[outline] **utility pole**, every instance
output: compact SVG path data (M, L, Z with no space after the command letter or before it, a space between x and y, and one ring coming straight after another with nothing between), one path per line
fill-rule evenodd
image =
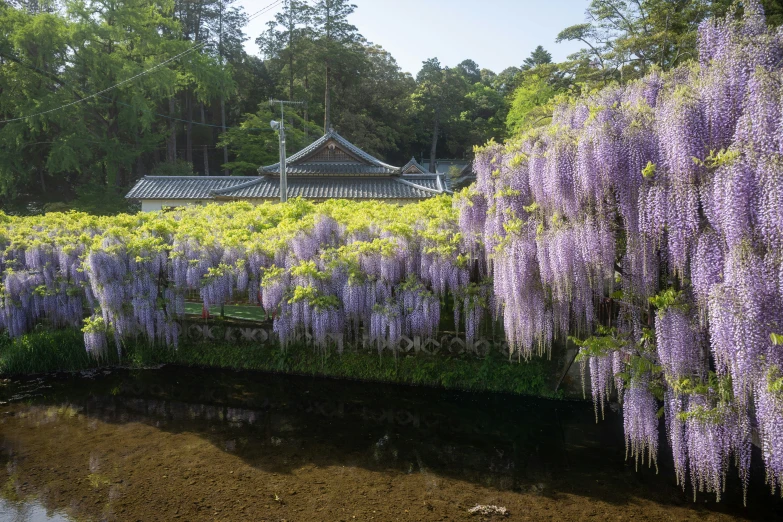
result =
M223 52L223 0L221 0L219 6L219 41L218 45L219 49L219 57L221 68L221 92L220 97L221 121L222 133L224 137L227 130L226 123L225 98L225 89L222 84L224 79L223 77L225 70ZM228 151L227 144L223 146L223 154L224 164L228 164ZM227 169L224 169L224 175L228 176L231 172Z
M304 105L304 102L296 101L290 101L270 99L269 102L272 107L279 102L280 106L281 118L279 122L272 120L270 123L271 128L279 131L279 150L280 158L279 165L280 187L280 199L283 203L287 202L287 182L286 159L285 131L284 108L285 105Z

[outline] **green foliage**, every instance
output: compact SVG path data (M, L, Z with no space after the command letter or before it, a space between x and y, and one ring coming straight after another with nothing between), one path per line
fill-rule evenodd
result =
M180 160L172 163L166 162L157 164L149 174L156 176L190 176L194 175L193 167L192 163Z
M678 291L672 288L668 288L660 292L656 296L649 298L650 304L659 310L663 311L671 307L686 311L688 306L681 291Z
M0 373L7 375L40 373L58 371L77 371L99 366L98 361L87 353L84 347L83 335L78 329L58 330L41 329L16 339L11 339L6 335L0 336ZM116 364L116 354L109 352L108 357Z
M125 190L116 187L96 185L87 185L77 188L77 197L69 203L65 204L69 209L94 215L103 216L113 215L124 212L129 212L134 210L134 204L124 198ZM57 207L47 210L57 211Z
M103 317L98 316L84 319L84 326L81 331L85 333L98 333L107 331L107 327Z
M644 178L651 178L655 176L657 169L657 165L653 163L649 160L648 162L644 169L642 170L642 174Z
M559 33L557 41L579 41L586 47L569 57L570 64L565 65L582 81L593 82L605 82L611 80L628 81L642 76L655 67L666 71L696 57L696 28L700 22L712 16L722 16L731 4L732 0L646 0L635 2L628 2L620 0L592 0L587 9L588 22L570 26Z
M583 340L573 336L568 337L569 341L582 348L577 356L576 361L588 360L591 357L603 357L620 348L626 345L627 341L617 337L617 332L615 328L609 328L599 325L596 331L597 335L591 336Z
M522 70L528 70L542 65L551 64L552 62L552 55L539 44L531 53L529 57L524 60Z
M0 337L0 375L30 374L57 371L77 371L105 365L127 365L140 368L164 364L258 370L429 386L480 391L491 391L550 397L557 397L549 378L553 371L552 363L539 359L521 363L510 361L500 353L494 351L483 358L467 354L458 356L421 354L397 357L387 353L379 357L376 352L350 351L339 354L332 351L320 353L308 346L296 345L283 350L277 347L238 342L183 342L176 350L141 342L130 342L124 346L122 362L112 350L100 364L85 351L81 332L75 329L60 330L41 330L12 340L5 336Z

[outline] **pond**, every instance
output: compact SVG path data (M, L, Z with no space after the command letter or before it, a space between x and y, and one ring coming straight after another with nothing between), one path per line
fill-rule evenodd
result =
M107 370L4 381L0 394L0 437L3 480L0 519L19 521L108 520L343 521L366 520L628 520L683 520L782 519L783 503L766 488L762 471L755 469L746 509L738 480L730 469L729 489L719 504L713 495L700 493L695 504L690 489L684 492L676 484L668 450L661 439L660 472L625 460L621 415L609 408L604 421L596 424L591 402L552 401L505 395L481 394L252 372L165 367L147 370ZM476 504L507 508L509 516L468 514Z

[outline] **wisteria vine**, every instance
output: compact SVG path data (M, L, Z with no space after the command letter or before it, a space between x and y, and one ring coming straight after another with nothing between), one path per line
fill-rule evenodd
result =
M657 71L627 86L612 86L561 102L550 125L533 130L506 145L488 144L473 162L478 182L457 200L465 249L492 277L495 314L502 315L509 344L525 358L569 337L581 346L579 357L589 369L597 415L615 388L622 402L627 450L634 458L656 462L658 450L658 412L661 404L680 485L690 482L694 491L723 492L727 470L733 462L747 487L752 429L757 428L768 479L773 492L783 485L783 380L779 377L783 363L783 187L783 30L767 28L759 1L743 1L743 14L704 22L699 29L699 61L666 73Z
M4 275L0 311L0 326L12 336L20 336L44 320L54 327L83 326L86 349L97 357L104 356L112 343L121 357L124 340L141 336L153 344L176 347L186 299L198 298L205 310L232 302L262 305L283 347L301 341L323 350L349 343L397 352L403 337L434 337L441 326L441 308L448 303L455 311L455 324L465 327L470 345L478 335L489 287L461 249L457 212L448 196L404 207L376 202L329 201L319 205L296 199L287 205L238 203L103 218L74 213L24 218L3 216L1 267Z

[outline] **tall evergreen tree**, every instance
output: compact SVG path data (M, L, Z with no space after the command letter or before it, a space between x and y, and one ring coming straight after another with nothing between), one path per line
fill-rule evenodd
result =
M465 95L468 89L467 83L462 75L454 69L448 68L443 68L436 57L423 62L422 70L417 74L417 87L412 97L414 107L423 117L424 121L429 123L431 134L429 171L435 173L435 160L437 156L438 140L444 128L449 129L456 117L460 114Z
M538 45L535 50L531 52L530 56L525 59L523 63L522 69L526 70L534 68L540 65L552 63L552 58L551 54L547 51L540 45Z
M358 41L361 37L356 27L348 22L348 16L354 12L356 8L355 4L351 4L346 0L318 0L313 7L313 25L319 46L319 51L325 71L324 104L324 130L328 131L331 126L331 107L332 65L338 60L348 46Z

